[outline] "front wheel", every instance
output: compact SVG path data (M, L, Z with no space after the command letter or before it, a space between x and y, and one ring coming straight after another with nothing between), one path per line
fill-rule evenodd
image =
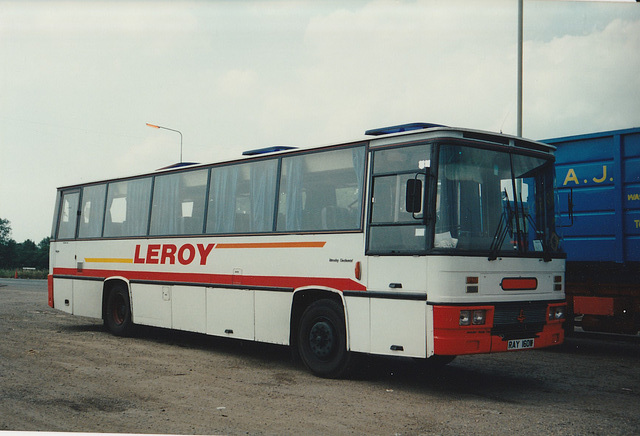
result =
M337 378L345 376L350 368L351 354L346 348L346 331L343 311L340 305L331 300L319 300L309 306L304 312L301 318L298 331L298 351L303 362L312 373L321 377L332 378Z
M107 297L106 307L104 319L105 326L115 335L120 336L127 336L132 333L134 325L132 321L131 308L128 290L126 286L122 284L118 284L111 289Z

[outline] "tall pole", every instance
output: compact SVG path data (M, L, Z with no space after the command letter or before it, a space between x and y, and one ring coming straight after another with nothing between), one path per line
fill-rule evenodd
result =
M517 91L517 136L522 137L522 117L523 109L522 111L523 89L522 82L523 84L523 0L518 0L518 48Z
M171 131L176 132L180 134L180 162L181 164L183 160L182 155L182 134L180 131L173 129L161 126L148 123L146 123L147 126L158 129L162 129Z

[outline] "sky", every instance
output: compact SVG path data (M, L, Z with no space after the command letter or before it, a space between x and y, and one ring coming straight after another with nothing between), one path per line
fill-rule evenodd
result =
M517 127L517 0L228 1L15 1L0 0L0 218L10 220L13 240L38 242L50 234L57 187L150 172L180 160L180 134L148 127L146 122L182 131L183 161L206 163L240 158L242 151L274 145L314 146L361 139L366 129L418 121L515 134ZM524 0L523 137L542 139L640 126L640 2Z

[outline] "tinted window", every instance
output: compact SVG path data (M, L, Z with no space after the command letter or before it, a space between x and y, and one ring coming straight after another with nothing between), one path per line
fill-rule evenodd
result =
M157 176L155 180L150 231L150 235L177 235L202 233L203 229L205 200L207 179L207 170L199 170L180 173Z
M151 178L144 178L112 183L109 184L108 189L104 234L105 237L124 236L145 236L147 232L148 219L151 188Z
M61 203L58 231L57 235L59 239L70 239L75 238L75 233L76 227L79 196L79 192L75 192L63 193Z
M279 199L277 230L282 231L349 230L360 229L362 202L362 184L364 176L365 154L363 146L344 150L338 150L315 153L285 158L282 162Z
M277 163L276 159L216 168L212 168L209 196L209 204L207 222L207 233L233 233L264 232L273 231L273 222L275 202Z
M101 237L103 223L106 189L106 185L101 185L89 186L83 189L81 213L78 234L79 238Z

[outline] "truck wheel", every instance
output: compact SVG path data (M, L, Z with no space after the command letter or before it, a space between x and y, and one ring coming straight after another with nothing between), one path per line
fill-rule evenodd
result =
M345 376L348 372L351 360L351 353L346 350L346 330L342 307L334 301L323 299L311 304L304 312L301 318L298 331L298 350L301 358L306 367L317 376L329 378L337 378Z
M128 290L126 286L122 284L116 284L110 291L107 297L106 307L104 321L105 325L112 334L119 336L128 336L132 333L134 325L132 321L130 300Z

